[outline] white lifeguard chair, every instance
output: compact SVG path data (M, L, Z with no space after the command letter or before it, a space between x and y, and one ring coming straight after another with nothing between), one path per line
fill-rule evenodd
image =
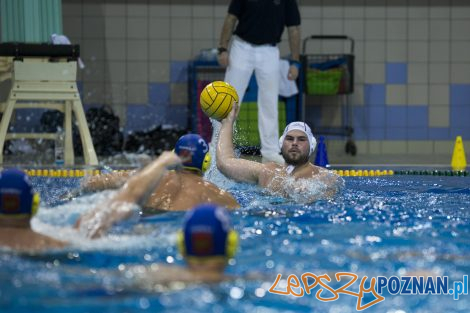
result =
M0 124L0 163L3 164L3 149L6 140L17 139L41 139L56 140L58 135L54 133L8 133L8 129L14 109L33 108L44 108L57 110L64 113L64 143L64 164L69 166L75 163L72 134L72 117L74 113L80 136L86 165L98 165L98 161L89 130L76 82L77 72L77 59L79 55L79 45L71 45L29 44L13 43L0 44L0 81L11 78L11 88L6 102L0 104L0 110L3 114Z

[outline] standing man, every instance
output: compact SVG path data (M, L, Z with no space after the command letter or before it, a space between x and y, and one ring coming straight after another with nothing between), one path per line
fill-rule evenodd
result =
M278 45L285 26L287 27L291 54L290 67L288 73L288 79L293 80L297 79L300 67L300 15L296 0L232 0L225 19L220 38L218 50L218 61L221 66L226 67L225 81L234 86L238 93L241 103L252 74L254 70L259 89L258 94L258 125L261 142L261 152L264 162L273 161L283 165L284 161L280 154L278 143L279 134L278 117L278 102L280 73L279 66L280 56ZM234 35L229 49L229 43L233 33Z

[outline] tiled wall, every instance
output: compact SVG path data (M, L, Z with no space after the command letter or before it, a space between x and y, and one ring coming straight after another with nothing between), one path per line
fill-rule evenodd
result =
M314 34L345 34L355 39L355 92L348 100L352 107L352 116L359 153L447 153L457 135L470 139L470 12L470 0L299 0L302 18L302 37ZM86 105L110 104L121 117L127 130L139 130L166 123L186 126L188 115L188 62L196 57L201 49L216 47L229 0L95 0L63 0L63 18L64 32L75 43L80 43L86 68L80 74L82 94ZM311 122L326 126L341 126L344 107L340 102L341 98L319 99L306 97L306 117ZM341 42L324 42L307 46L307 53L335 53L347 51L349 47ZM280 46L282 55L289 53L285 34Z

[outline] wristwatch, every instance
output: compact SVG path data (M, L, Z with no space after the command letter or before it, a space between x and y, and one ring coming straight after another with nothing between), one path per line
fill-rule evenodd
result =
M218 54L219 55L223 53L223 52L227 52L227 49L223 47L219 47L217 48Z

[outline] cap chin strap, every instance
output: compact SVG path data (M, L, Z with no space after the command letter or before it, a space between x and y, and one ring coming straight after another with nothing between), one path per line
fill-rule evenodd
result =
M288 166L287 164L286 171L288 175L289 173L289 175L294 171L295 167L294 165L290 164Z
M204 173L201 171L202 170L196 167L184 166L183 169L194 172L198 172L196 173L201 175Z

